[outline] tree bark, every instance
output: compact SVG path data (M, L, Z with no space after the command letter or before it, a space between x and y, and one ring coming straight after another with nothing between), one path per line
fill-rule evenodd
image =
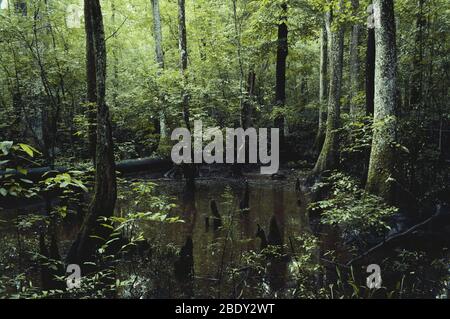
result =
M366 86L365 90L366 96L366 115L373 115L374 109L374 94L375 72L375 49L376 51L375 44L375 32L373 28L369 27L368 30L367 46L366 61Z
M118 93L120 89L119 87L120 83L119 78L119 60L117 54L119 48L117 44L117 32L114 32L111 39L113 42L111 46L112 50L113 65L112 67L113 71L112 86L112 95L111 93L112 100L112 104L113 108L117 108L117 103ZM111 12L112 10L111 22L114 28L116 27L116 10L115 1L111 0Z
M340 117L340 105L342 78L343 58L344 30L341 25L336 25L336 30L332 30L333 24L334 24L333 13L327 13L326 25L330 48L329 51L330 57L329 61L330 65L330 83L328 101L327 119L325 137L321 152L315 166L314 171L315 174L319 174L326 170L332 169L336 167L338 163L338 132L336 131L339 127ZM342 0L340 6L340 11L342 8Z
M97 133L95 175L94 196L83 224L76 240L69 251L68 258L69 263L76 263L81 266L83 262L94 260L97 249L107 240L111 232L109 228L102 226L102 222L98 220L100 216L109 217L113 215L116 199L116 178L112 134L109 110L105 100L106 78L106 48L102 12L99 0L85 0L85 5L91 14L92 20L95 55L95 59L97 100Z
M355 116L362 112L355 103L355 99L360 89L360 66L359 53L360 31L361 27L359 23L355 23L352 28L351 36L350 53L350 103L350 115ZM352 0L352 5L354 14L357 15L359 7L359 0Z
M185 0L178 0L178 16L179 38L180 61L181 63L181 73L183 80L182 105L183 117L186 126L190 131L190 120L189 101L189 97L185 87L187 83L187 76L186 72L188 63L187 40L186 24L185 19Z
M86 75L87 93L86 97L87 103L87 115L89 126L88 130L89 152L95 166L96 140L96 105L97 101L96 76L95 59L94 38L93 31L92 12L87 0L84 0L85 27L86 39Z
M180 70L182 77L183 84L182 85L183 88L182 93L182 108L184 123L187 129L191 131L190 119L189 98L188 93L186 89L187 83L187 73L188 61L187 40L186 21L185 8L185 0L178 0L178 16L179 38L180 61L181 66ZM183 172L186 179L185 192L186 197L194 197L195 193L195 169L194 164L183 164Z
M416 110L420 111L420 106L422 102L423 88L423 46L424 30L426 22L423 12L423 9L425 0L418 0L419 13L417 13L416 24L416 28L415 51L413 55L412 68L410 83L411 90L410 94L410 98L408 103L410 109Z
M26 15L27 17L27 12L28 10L26 1L21 0L19 1L15 1L14 5L15 11L16 13L20 14L25 17Z
M153 23L153 28L155 44L155 51L156 61L160 69L164 69L164 54L162 46L162 34L161 17L160 13L159 0L151 0L152 7Z
M276 78L275 99L275 103L278 108L283 108L285 104L286 100L286 64L288 53L288 28L286 23L287 17L287 5L285 2L281 5L282 13L280 18L281 22L278 26L277 50L276 69ZM275 127L280 128L280 144L281 148L284 144L285 128L285 119L283 115L278 115L275 120Z
M242 56L241 31L241 24L238 18L237 9L237 0L232 0L233 8L233 18L236 42L237 54L239 69L239 95L241 115L240 121L242 127L245 127L249 119L247 118L248 112L248 107L249 105L246 99L246 95L244 92L244 68Z
M151 0L153 21L153 33L155 44L155 53L156 63L158 64L159 74L164 68L164 52L162 46L162 31L160 9L159 4L159 0ZM166 136L166 119L164 109L161 109L159 114L160 128L160 135L163 140Z
M393 0L374 0L374 7L375 29L376 52L375 73L374 125L374 129L373 138L366 189L371 192L382 196L389 202L393 201L393 193L394 189L392 179L395 178L394 169L394 150L391 144L395 141L396 135L396 66L397 62L396 55L396 36Z
M252 68L248 74L247 84L245 96L242 104L241 115L241 126L246 129L252 126L253 101L255 93L256 75Z
M328 42L326 26L324 21L321 32L320 37L320 59L319 92L319 119L318 130L315 142L315 149L320 150L324 141L326 125L327 117L327 106L326 102L328 79Z

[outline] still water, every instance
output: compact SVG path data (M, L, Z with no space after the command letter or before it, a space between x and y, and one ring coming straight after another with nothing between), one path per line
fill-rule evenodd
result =
M310 232L308 218L306 213L307 199L303 193L295 191L295 180L274 180L257 178L244 180L218 178L214 179L201 179L196 181L195 199L187 198L183 192L184 182L162 180L154 181L157 185L156 191L172 198L176 205L170 213L171 217L178 216L185 222L163 225L155 225L155 223L145 223L140 225L144 230L145 237L150 240L156 237L168 244L172 243L179 247L183 246L188 238L192 238L194 270L197 283L203 282L203 285L218 285L225 270L242 265L245 253L252 251L257 252L261 251L261 239L256 236L259 226L269 237L271 219L275 219L278 226L282 241L288 248L293 239L305 232ZM274 288L282 288L289 280L289 260L281 260L277 262L271 262L271 272L268 276L270 285ZM211 200L216 202L222 225L219 229L214 229L214 219L211 209ZM118 202L117 209L117 215L126 215L130 205L129 198ZM242 211L239 206L245 197L246 188L248 189L249 209ZM140 208L145 212L145 206Z

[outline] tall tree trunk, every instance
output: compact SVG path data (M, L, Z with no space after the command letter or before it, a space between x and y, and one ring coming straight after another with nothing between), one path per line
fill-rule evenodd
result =
M155 44L155 53L156 63L158 64L159 74L164 68L164 54L162 46L162 33L161 18L160 11L159 0L151 0L153 21L153 33ZM166 137L166 119L164 109L162 109L159 114L160 128L160 134L162 140Z
M178 16L179 38L180 61L181 63L181 72L183 80L182 105L184 123L190 131L190 119L189 102L189 98L188 94L186 90L187 78L186 72L188 63L187 40L186 24L185 19L185 0L178 0Z
M375 74L375 49L376 51L375 44L375 33L374 28L369 26L368 31L367 43L366 64L366 85L365 89L366 95L366 115L373 115L374 109L374 96Z
M382 196L389 201L393 201L393 185L392 178L395 178L394 169L394 150L391 143L395 141L396 135L396 63L396 36L393 0L374 0L375 30L376 51L374 117L374 129L373 138L366 189L371 192Z
M320 37L320 59L319 92L319 119L318 130L315 142L315 149L320 150L324 141L326 125L327 117L327 107L326 100L328 84L328 44L327 31L326 26L324 21L321 32Z
M117 32L114 32L112 36L113 43L111 47L112 47L113 68L112 89L112 104L113 108L117 107L117 101L119 89L119 69L118 71L119 60L117 54L118 48L119 50L117 43ZM116 27L116 10L115 1L113 0L111 2L111 10L112 12L111 21L114 28Z
M87 94L86 98L87 102L87 114L89 126L88 129L89 152L95 166L96 140L97 131L96 124L96 108L97 98L95 56L93 28L92 14L87 0L84 0L85 29L86 39L86 74Z
M69 263L76 263L80 265L84 262L89 261L93 261L97 250L108 238L111 232L109 228L101 225L105 223L98 220L100 216L110 217L113 215L116 199L116 178L112 134L109 110L105 100L106 78L106 50L104 30L100 0L85 0L85 5L90 12L92 20L95 55L96 82L97 96L97 134L94 195L87 214L77 238L70 250L68 256Z
M342 25L336 25L336 30L332 30L334 24L333 13L327 13L326 25L329 42L330 83L328 101L328 109L325 138L320 155L319 156L314 169L314 173L318 174L326 170L332 169L336 167L338 163L338 132L336 131L339 127L340 117L340 105L342 78L343 60L344 32ZM342 1L341 1L339 10L342 10Z
M361 27L359 23L355 23L352 28L351 36L350 53L350 115L354 116L360 113L362 113L355 104L355 99L360 89L360 66L359 53L360 31ZM352 0L352 5L354 14L357 15L359 7L359 0Z
M187 70L188 62L187 39L186 23L185 6L185 0L178 0L178 16L179 38L179 44L181 68L180 70L181 72L183 82L182 87L183 87L182 96L182 108L184 123L187 129L191 132L190 118L189 101L189 97L188 93L186 89L187 83ZM189 197L193 197L195 193L195 169L194 164L183 164L183 171L186 179L185 196Z
M420 111L420 106L422 101L423 87L423 46L424 30L426 23L426 21L423 13L423 9L425 0L418 0L418 4L419 10L417 14L416 23L416 28L415 51L413 55L412 68L410 83L411 90L410 94L409 107L416 110Z
M243 128L248 119L243 117L247 115L247 109L248 103L246 103L246 97L244 93L244 69L242 56L241 33L241 25L239 22L237 12L237 0L232 0L233 8L233 18L236 42L237 54L239 69L239 89L240 103L241 117L240 121Z
M159 0L151 0L153 20L153 29L155 44L155 53L156 61L160 69L164 69L164 54L162 46L162 34L161 17L160 13Z
M286 100L286 64L288 53L288 28L286 23L287 17L287 3L283 2L281 6L282 12L280 19L281 21L278 26L277 50L276 69L276 78L275 99L275 103L278 108L283 108L285 104ZM278 127L280 130L280 143L281 149L284 145L285 127L285 119L283 115L278 115L275 120L275 127Z

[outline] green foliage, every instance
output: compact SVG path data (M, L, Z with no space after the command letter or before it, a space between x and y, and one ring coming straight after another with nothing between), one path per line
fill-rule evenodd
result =
M333 172L329 177L325 178L323 182L317 184L316 188L327 188L329 195L327 199L312 203L309 207L310 211L321 213L321 222L325 224L337 226L341 228L344 235L360 235L374 232L382 235L389 227L387 222L392 215L397 212L397 208L386 205L381 198L364 191L352 177L339 172Z
M37 195L37 194L32 181L26 178L27 170L25 167L31 164L37 163L32 159L36 153L41 154L36 149L29 145L21 143L16 144L12 141L2 141L0 144L0 171L4 171L0 176L0 195L3 197L9 196L30 198Z
M361 158L360 155L367 154L370 150L372 143L372 134L373 130L372 125L373 118L366 116L359 117L355 119L351 119L347 116L343 117L342 135L340 135L342 140L341 155L341 161L351 160L352 157Z
M82 180L75 177L78 176L83 176L85 172L77 171L70 171L66 173L58 174L54 177L47 178L42 182L45 186L47 191L57 188L61 189L65 189L70 186L81 189L86 192L89 190L87 188L84 184ZM47 172L44 176L51 173Z

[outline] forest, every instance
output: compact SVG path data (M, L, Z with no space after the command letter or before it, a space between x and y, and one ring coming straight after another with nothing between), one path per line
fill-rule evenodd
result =
M0 299L450 299L450 1L443 0L0 0L0 267Z

